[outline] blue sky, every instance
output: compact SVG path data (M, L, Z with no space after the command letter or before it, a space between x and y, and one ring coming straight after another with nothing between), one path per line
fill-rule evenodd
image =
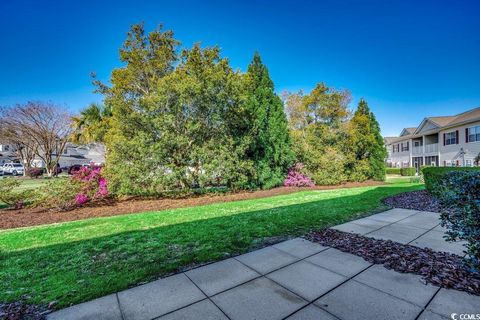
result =
M360 97L366 98L380 123L384 135L397 135L403 126L416 126L425 116L454 114L480 105L480 1L407 1L363 1L357 0L333 1L269 1L265 0L237 1L106 1L0 0L0 106L34 100L49 100L76 111L94 101L100 101L102 97L92 93L90 72L95 71L100 79L108 80L111 70L119 66L118 51L131 24L144 22L149 31L160 23L173 30L184 46L189 47L197 41L205 45L219 45L233 67L245 70L255 50L259 51L268 67L279 93L285 90L311 89L317 82L324 82L333 87L350 89L354 98L353 108Z

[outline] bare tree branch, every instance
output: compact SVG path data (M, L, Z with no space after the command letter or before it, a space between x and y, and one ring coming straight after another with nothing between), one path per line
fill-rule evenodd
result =
M64 150L66 144L72 132L71 115L63 108L52 103L38 102L29 102L23 105L17 105L0 109L0 122L2 125L0 129L0 140L4 140L16 146L18 155L22 160L27 168L30 167L34 157L32 154L38 156L45 164L47 175L51 176L55 169Z

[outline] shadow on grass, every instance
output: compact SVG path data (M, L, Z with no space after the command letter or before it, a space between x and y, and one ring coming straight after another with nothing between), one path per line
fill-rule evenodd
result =
M281 206L269 209L237 213L232 215L150 228L151 229L122 232L107 236L10 252L0 252L0 301L16 301L23 295L30 295L32 303L48 303L52 301L59 301L57 308L85 301L114 292L190 267L204 263L219 260L248 251L268 241L301 235L311 230L324 228L366 215L382 207L381 199L393 194L418 189L414 187L378 187L359 194L303 203Z

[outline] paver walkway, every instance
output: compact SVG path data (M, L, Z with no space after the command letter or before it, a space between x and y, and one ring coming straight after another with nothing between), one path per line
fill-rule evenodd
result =
M480 314L480 297L454 290L448 290L424 284L418 275L404 274L389 270L380 265L372 265L359 257L298 238L232 258L208 265L52 313L48 319L113 319L117 320L170 319L297 319L433 319L451 319L451 314ZM358 233L377 238L394 240L403 243L461 254L463 246L445 242L442 237L443 231L439 224L438 214L401 209L394 209L385 212L334 227L339 230Z

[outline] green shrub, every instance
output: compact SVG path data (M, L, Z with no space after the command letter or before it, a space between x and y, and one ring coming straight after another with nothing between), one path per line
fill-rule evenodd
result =
M399 168L388 168L387 166L386 170L386 174L393 174L400 175L401 173L401 169Z
M0 202L4 203L10 207L14 207L15 209L19 209L23 207L26 203L31 201L33 197L33 192L30 190L18 190L21 184L21 180L10 178L0 179Z
M452 170L441 176L439 183L438 197L442 205L447 209L441 214L442 226L447 227L447 241L453 241L462 240L467 241L466 252L468 256L467 262L473 269L480 270L480 170Z
M53 178L47 183L36 191L36 196L33 205L37 207L50 208L61 210L67 210L72 209L75 205L75 197L81 190L81 185L77 182L72 179L68 178Z
M480 167L425 167L421 169L424 177L425 185L426 189L434 196L440 196L441 182L445 175L451 172L458 171L479 171Z
M416 173L416 168L412 167L404 167L406 168L401 168L400 173L403 176L414 176Z

